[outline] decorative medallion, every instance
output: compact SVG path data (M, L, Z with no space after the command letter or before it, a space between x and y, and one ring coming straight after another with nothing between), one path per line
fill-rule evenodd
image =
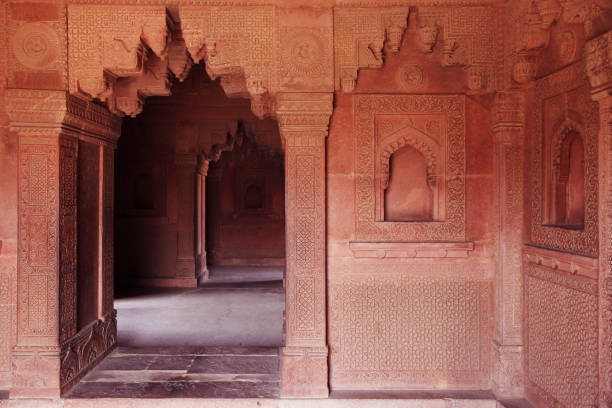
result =
M410 64L401 68L398 73L397 79L400 86L410 88L415 88L423 86L425 79L425 74L423 69L420 65Z
M26 23L17 28L12 42L13 52L17 60L23 65L32 69L43 69L48 67L56 61L58 55L59 43L58 36L52 27L44 23Z
M284 59L288 64L290 73L301 75L311 75L320 76L324 74L325 68L325 64L320 62L325 60L325 47L321 36L317 34L317 29L296 29L288 30L289 40L283 50Z

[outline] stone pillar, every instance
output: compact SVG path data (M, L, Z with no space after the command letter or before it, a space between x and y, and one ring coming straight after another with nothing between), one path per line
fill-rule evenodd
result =
M116 340L116 326L112 305L112 280L104 279L105 306L101 308L106 314L77 333L77 178L78 141L82 138L104 140L103 144L114 145L119 134L120 121L104 108L67 95L64 91L22 90L12 89L7 92L7 109L10 119L10 130L17 135L19 142L18 264L17 277L17 336L12 358L12 380L11 397L34 397L57 398L114 347ZM110 237L100 246L108 252L108 242L112 246L112 231ZM112 204L109 218L107 213L106 225L112 224ZM104 237L109 231L100 231ZM111 266L107 273L113 274Z
M178 154L175 156L178 212L177 223L177 243L176 280L179 286L192 287L197 286L196 271L196 261L195 257L196 247L194 240L195 236L195 224L196 218L195 214L196 192L196 174L197 156L194 154Z
M208 171L209 161L202 156L198 157L198 163L196 171L196 227L197 231L196 236L196 272L198 281L205 281L209 279L209 272L207 268L206 245L206 178Z
M60 394L60 330L63 337L72 335L76 330L76 297L73 292L64 310L60 305L60 271L64 274L64 279L75 283L68 289L76 291L76 154L77 142L72 138L62 136L62 123L66 110L66 97L63 91L7 90L7 109L10 119L10 131L18 134L19 146L18 260L17 281L17 337L12 357L12 380L11 397L36 397L57 398ZM60 155L64 156L64 166L60 169Z
M492 124L496 148L496 172L497 252L495 306L496 313L493 349L494 356L493 389L498 397L511 397L523 395L523 379L522 356L523 351L522 328L522 287L521 260L523 237L523 184L524 142L523 138L525 99L523 92L498 92L495 96L493 111Z
M612 30L587 42L584 49L586 73L592 89L592 96L599 104L600 127L599 131L598 160L599 203L598 208L599 232L599 366L599 407L612 407L612 232L612 60Z
M326 331L326 256L325 234L326 230L325 209L326 196L325 183L325 144L332 107L332 94L322 93L290 94L277 95L277 112L280 130L285 149L286 275L285 346L282 350L281 393L282 398L324 398L328 396L328 377Z

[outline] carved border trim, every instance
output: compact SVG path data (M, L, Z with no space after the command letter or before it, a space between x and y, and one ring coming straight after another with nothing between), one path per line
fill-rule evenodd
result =
M414 242L366 242L350 241L349 246L354 258L459 258L467 258L470 252L474 250L474 242L442 242L436 243Z

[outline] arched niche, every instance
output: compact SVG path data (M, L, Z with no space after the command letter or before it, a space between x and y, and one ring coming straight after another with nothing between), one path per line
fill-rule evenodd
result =
M376 209L377 221L402 222L427 222L445 220L445 207L444 203L446 182L443 174L445 163L444 151L439 140L413 127L407 126L391 133L381 139L377 153L377 204Z
M389 178L384 193L384 221L433 221L433 194L436 187L430 185L428 178L427 159L417 150L408 144L393 153L389 159Z
M553 141L552 158L549 185L550 197L549 204L549 223L557 226L574 229L584 229L585 209L585 165L584 161L585 153L584 144L579 127L575 124L565 124L557 134L557 136Z

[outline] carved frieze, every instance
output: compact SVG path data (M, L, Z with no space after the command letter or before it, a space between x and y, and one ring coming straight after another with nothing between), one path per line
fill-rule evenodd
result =
M355 101L355 138L356 188L355 192L356 212L356 237L361 240L460 241L465 240L465 134L464 97L457 96L408 95L404 96L390 95L358 95ZM438 201L442 207L438 212L441 216L437 222L398 222L382 221L375 209L380 207L381 177L378 157L385 152L380 143L387 134L399 134L406 129L438 146L436 150L440 156L436 158L436 183L445 184L445 193ZM385 124L387 118L392 118L390 133Z

